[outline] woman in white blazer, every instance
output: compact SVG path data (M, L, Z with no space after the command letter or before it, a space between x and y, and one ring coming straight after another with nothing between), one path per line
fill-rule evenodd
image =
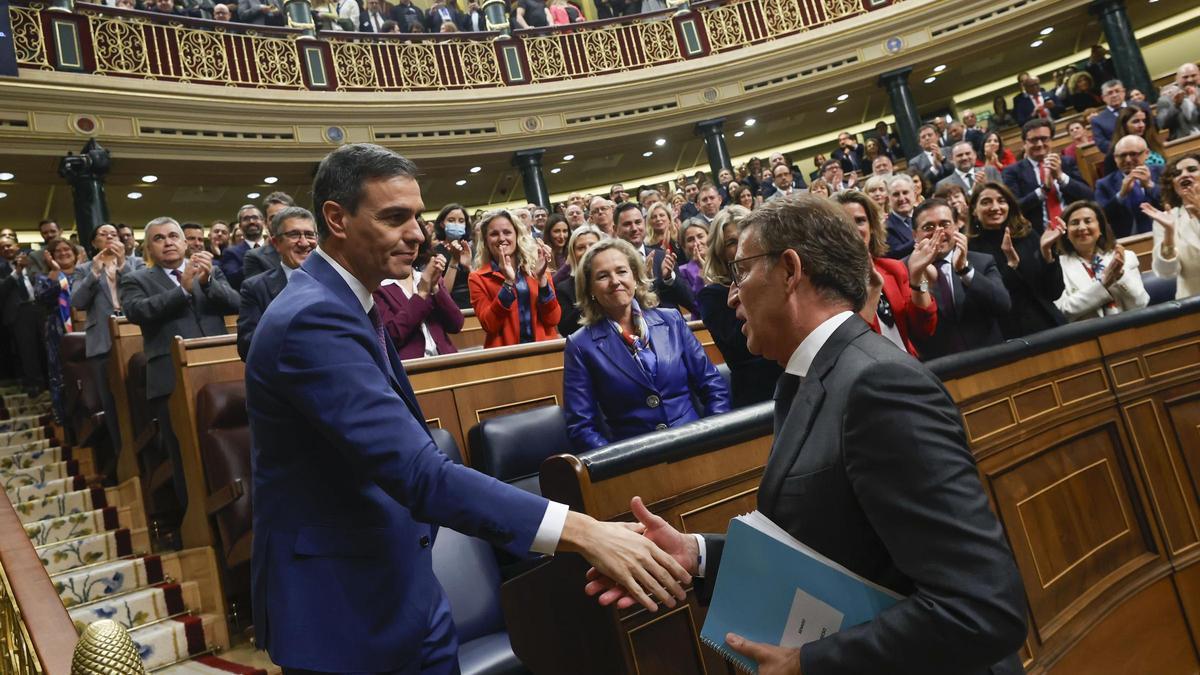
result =
M1144 307L1149 303L1149 296L1142 283L1137 255L1117 244L1102 207L1092 201L1077 201L1064 210L1061 217L1066 226L1066 236L1059 239L1060 260L1065 290L1054 304L1071 321L1105 316Z
M1176 300L1200 294L1200 155L1191 154L1169 161L1161 177L1161 200L1171 211L1160 211L1148 203L1142 204L1142 210L1154 220L1153 270L1158 277L1176 279Z

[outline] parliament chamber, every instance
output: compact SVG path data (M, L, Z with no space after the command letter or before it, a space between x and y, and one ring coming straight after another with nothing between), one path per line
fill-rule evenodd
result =
M505 208L518 234L537 231L539 250L559 221L626 240L621 202L640 203L646 216L641 244L654 288L674 313L674 290L701 272L693 299L678 303L693 343L732 387L776 385L728 349L729 331L702 307L716 242L704 253L682 237L695 218L704 230L719 219L697 195L718 187L722 208L749 190L749 210L822 184L826 193L869 191L879 177L888 192L881 203L903 224L890 181L911 174L919 202L955 177L958 146L974 145L970 170L991 168L993 135L1000 150L1032 161L1031 126L1020 116L1026 77L1041 81L1025 115L1052 123L1042 152L1072 157L1070 179L1096 188L1115 173L1131 175L1115 147L1134 131L1099 137L1111 82L1093 77L1095 92L1075 85L1089 71L1143 95L1142 141L1157 177L1200 155L1199 7L1181 0L697 0L633 3L14 0L0 5L0 673L288 673L259 648L265 628L254 624L254 446L246 358L240 346L251 277L239 256L234 276L227 253L252 239L253 210L282 285L294 270L285 246L305 246L305 233L281 231L289 217L325 223L311 188L327 153L351 144L377 144L415 161L425 212L419 222L448 275L462 249L448 246L455 210L470 222ZM1189 270L1164 273L1162 220L1134 207L1123 233L1106 202L1098 205L1146 298L1135 309L1104 302L1088 317L922 359L953 399L989 505L1011 550L1027 607L1027 635L1017 655L1027 673L1200 673L1200 297L1186 297ZM776 411L770 398L583 450L564 382L569 334L485 347L498 331L473 287L440 289L460 323L446 329L447 347L418 320L424 356L399 360L433 442L448 459L600 521L633 522L632 497L683 533L724 533L732 517L751 512L770 456ZM583 591L591 564L577 553L517 556L443 526L430 545L433 571L450 602L462 674L730 674L737 672L701 635L709 604L694 587L672 608L603 606ZM127 282L131 259L151 267L150 230L164 218L202 240L187 254L213 269L203 285L241 282L241 317L237 305L211 309L207 327L190 336L165 333L140 314ZM126 241L103 313L73 301L103 252ZM585 287L565 238L544 270L552 297ZM677 239L651 237L654 206L673 205ZM81 262L69 283L53 250L68 240ZM38 300L39 350L26 351L22 329ZM401 35L383 35L370 17L384 6ZM1022 213L1053 221L1057 196ZM41 380L31 386L29 354L40 353ZM217 222L242 242L219 245ZM423 292L413 270L406 301ZM1054 174L1036 175L1039 200ZM873 146L887 171L871 170ZM404 344L388 321L392 350Z

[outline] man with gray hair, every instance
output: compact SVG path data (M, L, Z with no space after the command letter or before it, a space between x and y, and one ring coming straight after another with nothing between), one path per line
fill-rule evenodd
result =
M1195 63L1184 63L1177 71L1175 81L1161 90L1159 99L1155 106L1158 128L1169 130L1169 139L1173 140L1195 134L1200 132L1200 76L1200 70Z
M1126 88L1120 80L1113 79L1103 83L1101 87L1101 96L1106 106L1091 119L1091 127L1095 145L1103 154L1109 154L1112 140L1116 131L1117 119L1122 109L1131 104L1126 99ZM1148 116L1153 114L1145 102L1133 102L1132 104L1142 107Z
M575 203L568 203L565 208L564 212L569 228L572 232L586 223L586 216L582 207Z
M594 196L589 203L588 212L589 222L603 231L608 237L614 237L614 203L610 200L602 196Z
M317 237L314 218L309 210L296 206L290 206L276 212L270 223L272 247L277 253L280 263L266 272L245 279L240 290L241 301L237 324L237 347L239 355L244 361L249 350L253 334L262 315L270 304L286 286L293 273L317 246Z
M224 315L237 313L239 299L208 251L195 252L189 258L182 229L177 221L167 216L150 220L145 229L145 251L151 266L121 276L119 287L120 304L126 317L141 328L144 352L147 358L146 385L148 409L159 419L160 440L174 471L175 490L182 513L187 507L187 492L178 445L170 423L168 400L175 386L171 347L175 336L190 338L219 336L227 334Z
M895 259L903 259L911 253L914 245L912 214L919 201L919 192L912 177L906 174L894 174L888 182L888 189L890 210L886 219L887 241L889 249L887 257Z
M969 199L975 188L988 181L1001 182L1002 176L997 168L991 165L976 167L976 153L972 144L966 140L962 140L953 145L950 149L951 161L954 168L953 172L938 182L935 187L940 189L943 185L952 184L962 187Z
M1131 133L1118 140L1114 147L1113 154L1118 170L1110 173L1096 182L1095 191L1096 202L1103 208L1114 235L1119 238L1153 231L1153 221L1142 210L1142 205L1148 203L1161 210L1160 178L1164 169L1162 165L1147 166L1149 151L1145 139Z

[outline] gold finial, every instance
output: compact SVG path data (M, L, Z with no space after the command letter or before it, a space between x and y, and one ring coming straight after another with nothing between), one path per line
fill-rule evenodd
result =
M137 649L127 631L115 621L105 619L92 623L83 632L75 648L71 671L72 675L146 675Z

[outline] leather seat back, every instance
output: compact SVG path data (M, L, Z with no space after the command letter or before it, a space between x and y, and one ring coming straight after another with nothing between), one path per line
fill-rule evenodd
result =
M221 552L228 566L236 568L249 561L250 546L252 534L252 493L251 442L246 405L245 386L243 381L208 383L197 393L196 412L200 450L208 494L213 495L228 489L228 503L213 514L220 539ZM240 584L234 582L235 589L226 589L234 593ZM248 585L248 568L244 578Z
M1155 305L1175 299L1176 289L1176 278L1170 278L1165 279L1159 277L1152 272L1143 272L1142 277L1143 285L1149 296L1149 305Z
M144 352L139 351L130 357L127 369L126 383L132 428L135 439L151 422L153 417L147 406L147 391L146 384L148 361Z
M72 332L63 336L59 344L59 356L63 379L64 391L64 407L67 413L69 423L77 430L82 420L102 411L102 404L99 391L100 383L95 380L92 369L87 361L85 343L85 334L81 332Z
M542 461L553 455L570 452L570 443L562 410L557 406L548 406L487 419L471 429L468 435L473 468L535 494L541 494L538 478Z
M430 428L430 433L435 443L441 451L455 463L460 465L463 463L460 449L450 432L441 428Z
M491 547L483 541L444 527L439 529L432 551L433 568L436 576L447 593L460 644L466 643L480 637L505 630L499 591L501 579L497 562Z

